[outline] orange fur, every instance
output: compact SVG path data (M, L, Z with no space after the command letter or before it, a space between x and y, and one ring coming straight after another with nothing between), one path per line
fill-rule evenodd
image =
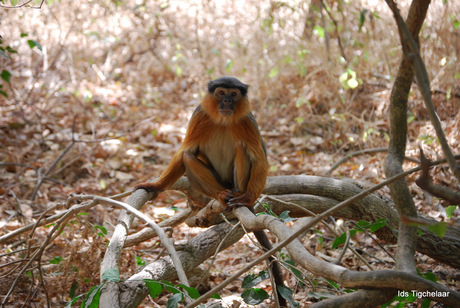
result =
M214 94L208 93L203 99L200 105L195 111L190 121L183 143L166 169L155 183L142 183L136 186L136 189L142 188L151 191L158 192L170 188L185 172L191 184L198 192L216 199L231 206L252 206L265 187L268 167L263 144L257 125L250 111L250 104L245 95L235 102L231 115L222 115L219 111L219 102Z

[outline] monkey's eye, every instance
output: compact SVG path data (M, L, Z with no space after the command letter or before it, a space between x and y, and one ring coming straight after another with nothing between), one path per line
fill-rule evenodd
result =
M236 92L232 92L231 95L233 97L234 97L238 94Z
M218 93L218 95L222 96L225 95L225 92L222 90L221 89Z

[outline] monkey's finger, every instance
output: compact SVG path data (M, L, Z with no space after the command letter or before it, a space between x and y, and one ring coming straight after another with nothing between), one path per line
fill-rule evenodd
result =
M227 203L228 206L233 208L234 207L239 207L243 206L250 207L251 205L245 195L230 199Z

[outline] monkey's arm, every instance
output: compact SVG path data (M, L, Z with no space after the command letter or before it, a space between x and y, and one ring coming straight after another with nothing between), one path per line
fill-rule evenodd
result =
M144 189L150 192L158 193L172 186L185 172L185 168L183 160L184 151L180 148L176 154L175 154L167 168L161 175L156 182L148 182L137 184L134 189L135 190L140 189Z
M141 183L135 186L134 190L140 189L144 189L151 192L160 192L172 186L186 171L184 163L184 153L191 150L197 143L192 132L194 132L199 123L201 111L201 107L195 108L195 110L190 121L184 140L181 146L172 159L167 168L161 175L156 182L152 183Z
M227 204L232 207L239 206L245 206L249 207L253 206L255 202L265 187L268 169L268 163L266 158L265 147L256 123L251 113L249 116L234 129L234 134L241 143L237 148L235 159L238 189L243 193L238 194L229 200ZM250 172L244 171L250 168Z

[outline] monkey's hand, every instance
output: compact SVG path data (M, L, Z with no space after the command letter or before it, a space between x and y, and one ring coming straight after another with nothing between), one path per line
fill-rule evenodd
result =
M220 192L217 197L217 200L221 203L226 206L228 206L228 201L232 199L234 195L234 191L227 189Z
M246 193L243 194L237 197L230 199L227 204L230 207L242 207L240 206L252 207L251 197Z
M227 189L228 190L221 191L218 196L217 199L223 204L230 208L245 206L248 207L252 207L253 205L252 197L250 193L246 192L247 193L242 193L238 190L234 189L235 190L231 190Z
M152 199L156 197L162 190L157 187L156 183L150 183L145 182L147 183L140 183L135 186L133 190L133 192L139 189L143 189L147 191L147 192L154 193Z

